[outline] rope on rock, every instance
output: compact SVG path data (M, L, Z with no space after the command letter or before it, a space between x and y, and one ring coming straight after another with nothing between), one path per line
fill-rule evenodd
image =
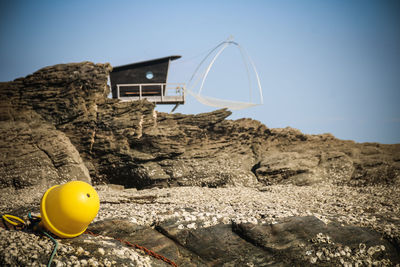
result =
M47 267L50 267L54 257L56 253L58 248L58 244L57 240L54 239L51 235L46 232L42 230L40 231L45 235L54 243L54 247L48 262Z
M175 267L177 267L177 264L171 260L151 250L137 244L134 244L126 240L125 240L118 238L113 238L116 240L130 247L132 247L141 250L147 254L148 255L163 261ZM96 237L100 235L97 234L94 234L94 233L88 230L86 230L85 233Z
M19 217L8 214L6 214L2 216L2 219L6 222L14 226L15 227L26 227L26 225L25 221L20 218Z
M58 244L57 240L48 233L39 227L38 225L42 218L36 216L32 216L30 211L28 214L29 224L22 219L16 216L6 214L2 216L2 223L1 227L6 228L4 229L9 230L8 224L14 227L15 230L19 230L30 229L36 232L39 232L47 237L54 243L54 247L48 262L47 267L50 267L58 248ZM137 244L134 244L128 241L118 238L114 239L130 247L142 250L144 252L148 255L163 261L175 267L177 267L177 264L171 260L151 250ZM96 237L100 236L86 229L85 233Z
M15 230L21 230L28 229L28 228L36 232L39 232L44 235L48 237L54 244L53 250L50 257L48 261L47 267L50 267L58 248L58 243L56 239L55 239L49 234L38 226L39 223L41 219L40 217L34 216L31 215L31 212L28 213L29 224L27 223L22 219L18 217L13 215L5 214L2 217L3 224L5 229L9 230L7 223L13 226Z
M40 232L49 238L54 244L53 250L50 257L48 262L47 267L50 267L54 257L57 251L58 247L58 243L56 239L54 238L48 233L38 226L41 220L41 217L39 216L33 216L32 217L31 212L28 213L28 218L30 222L30 225L34 231L38 231Z

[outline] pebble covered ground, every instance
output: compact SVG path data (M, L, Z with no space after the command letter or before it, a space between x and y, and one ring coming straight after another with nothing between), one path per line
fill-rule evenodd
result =
M240 187L217 188L183 187L144 190L138 191L130 189L121 191L98 189L102 203L101 208L96 220L102 220L106 218L129 218L132 222L142 225L150 225L174 217L178 217L183 221L203 221L208 218L209 226L213 225L219 221L241 223L245 222L256 223L275 223L277 219L292 216L303 216L312 215L327 223L332 219L348 224L370 227L390 237L400 237L400 225L395 225L393 221L400 221L400 191L395 187L387 187L375 186L358 188L345 186L337 186L329 184L319 184L311 186L278 185L258 188Z
M325 222L334 220L353 225L372 228L386 236L400 241L400 192L397 187L381 186L358 187L338 186L326 183L310 186L277 185L257 188L241 187L213 188L192 187L158 188L137 191L136 189L124 189L118 186L101 185L95 187L99 193L101 204L99 214L94 221L99 221L110 218L117 219L127 219L136 224L149 226L173 218L178 218L181 228L194 228L211 226L221 222L228 223L234 222L267 223L275 223L281 218L292 216L301 216L312 215ZM20 265L43 266L47 259L43 256L51 253L52 245L51 241L33 234L20 231L6 231L0 227L0 257L5 265L16 262ZM110 266L115 265L115 261L106 258L99 262L96 255L101 255L103 251L98 251L93 255L88 255L87 260L78 260L75 253L88 253L59 240L60 247L55 259L56 266ZM30 207L37 212L39 208L41 193L33 193L13 201L7 201L7 197L1 197L0 212L7 213L11 210L20 211ZM120 246L113 250L114 256L124 257L137 266L151 266L150 257L138 251ZM93 242L105 242L104 238L92 237ZM312 260L316 259L319 255L310 255Z

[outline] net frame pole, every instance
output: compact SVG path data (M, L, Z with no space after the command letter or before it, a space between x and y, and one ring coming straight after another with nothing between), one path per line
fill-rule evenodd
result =
M259 88L260 100L260 104L248 103L250 105L262 105L264 101L263 100L262 88L258 72L253 61L244 48L236 42L232 41L234 37L230 36L227 40L222 42L210 51L206 56L199 64L196 68L189 81L187 90L191 95L196 96L196 95L200 98L205 98L200 95L202 91L204 84L206 78L207 78L208 74L216 60L220 55L224 51L228 45L232 44L238 47L242 57L242 59L245 65L247 73L249 85L250 95L250 100L251 102L252 90L251 81L250 77L250 73L248 64L249 62L256 76L257 84ZM200 75L197 79L195 83L190 86L195 76L199 70L202 65L212 53L221 47L222 47L213 58L207 68L204 74ZM201 78L202 78L201 84L198 93L194 93L191 89L195 87L198 83ZM229 101L233 103L239 103L236 101ZM225 99L220 101L226 101ZM245 104L244 102L241 104Z

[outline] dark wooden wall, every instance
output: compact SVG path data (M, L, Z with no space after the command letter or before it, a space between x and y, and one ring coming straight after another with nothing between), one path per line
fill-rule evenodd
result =
M110 82L111 80L113 98L117 98L117 84L129 84L162 83L166 83L169 63L169 59L163 61L151 62L146 62L135 64L125 66L117 67L110 73ZM127 96L125 92L138 92L138 87L122 87L120 94L122 96ZM143 94L145 95L147 90L148 94L155 94L150 92L155 92L155 88L159 90L160 86L155 87L153 86L151 87L143 87ZM146 79L146 73L150 70L153 74L153 79Z

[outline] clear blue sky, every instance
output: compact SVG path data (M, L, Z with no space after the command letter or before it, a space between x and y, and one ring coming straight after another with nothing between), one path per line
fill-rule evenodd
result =
M31 73L45 66L61 63L86 61L109 62L114 66L176 54L184 56L170 67L169 82L187 82L204 52L213 47L230 35L235 36L235 40L244 46L253 59L259 71L264 95L264 105L240 111L233 111L232 119L247 117L259 120L271 128L291 126L309 134L330 133L341 139L349 139L361 142L400 143L400 1L339 0L269 1L233 1L75 1L0 1L0 81L8 81ZM229 48L216 63L204 88L204 93L210 96L236 100L248 98L247 82L244 69L236 50ZM186 113L206 112L214 109L200 104L193 98L189 96L185 105L178 108L177 112ZM172 106L156 108L162 111L169 111Z

